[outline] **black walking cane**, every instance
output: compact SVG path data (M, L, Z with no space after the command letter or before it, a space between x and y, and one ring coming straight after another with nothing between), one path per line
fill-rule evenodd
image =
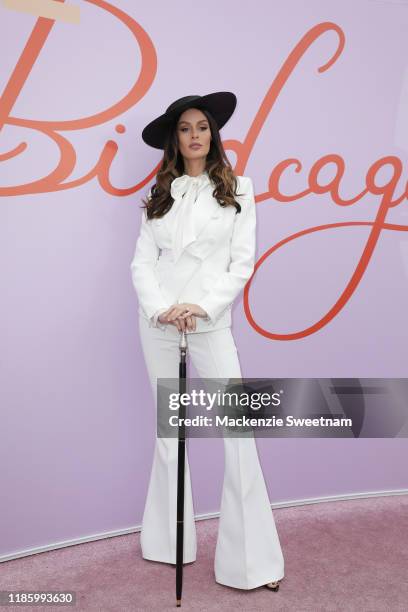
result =
M176 603L177 607L181 607L183 568L183 555L184 523L184 500L185 478L185 405L180 403L179 410L179 419L183 419L179 422L178 433L178 458L177 481L177 521L176 544ZM184 329L181 333L179 345L180 354L179 371L179 391L180 395L186 391L186 365L187 339Z

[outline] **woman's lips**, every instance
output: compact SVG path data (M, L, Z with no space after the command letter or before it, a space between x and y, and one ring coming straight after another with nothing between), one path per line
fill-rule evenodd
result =
M198 144L193 144L192 146L191 144L189 148L196 149L201 148L202 145Z

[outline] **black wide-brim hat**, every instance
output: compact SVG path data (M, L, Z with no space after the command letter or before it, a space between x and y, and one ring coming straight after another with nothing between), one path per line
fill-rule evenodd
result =
M164 149L170 126L182 112L189 108L195 108L208 110L214 119L219 130L225 125L233 113L237 103L237 97L231 92L216 92L203 96L195 95L191 95L180 98L175 101L167 108L165 113L161 115L149 123L142 131L142 138L146 144L155 148Z

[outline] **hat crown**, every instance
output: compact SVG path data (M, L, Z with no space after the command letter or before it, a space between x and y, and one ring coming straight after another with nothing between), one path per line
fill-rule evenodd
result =
M202 97L201 96L195 95L188 95L190 96L185 96L176 100L166 109L166 113L171 112L179 107L180 107L193 101L198 100Z

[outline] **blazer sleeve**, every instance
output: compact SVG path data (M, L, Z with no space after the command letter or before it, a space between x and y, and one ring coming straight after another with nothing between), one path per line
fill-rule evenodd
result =
M241 212L235 215L234 226L230 246L230 262L229 269L220 276L213 286L200 302L200 306L206 311L210 319L210 325L215 324L218 318L222 315L226 308L230 306L241 291L253 273L255 262L256 240L256 208L252 180L248 177L241 177L245 179L240 190L244 193L238 200L241 206Z
M147 218L146 210L143 209L139 236L137 240L134 256L130 266L132 279L133 284L136 290L141 307L151 321L153 316L161 309L167 310L170 306L165 299L162 293L154 270L159 254L159 248L156 243L151 227Z

